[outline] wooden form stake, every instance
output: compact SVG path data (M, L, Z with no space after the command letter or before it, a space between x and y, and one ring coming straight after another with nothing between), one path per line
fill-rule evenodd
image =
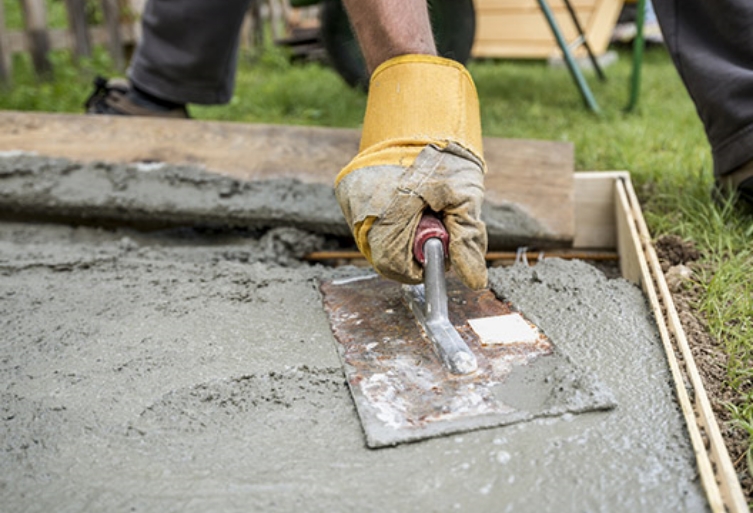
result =
M74 45L74 55L77 57L90 57L92 54L90 38L86 20L85 0L66 0L67 9L69 24L69 29Z
M11 56L9 44L6 38L5 23L4 2L0 1L0 85L10 85L12 74Z
M252 47L256 49L261 49L264 43L264 21L262 15L262 0L252 0L249 10L249 16L251 20L251 36L249 42Z
M9 82L11 75L12 54L26 52L31 54L37 75L44 77L53 71L48 55L50 51L62 49L71 50L76 57L91 57L95 45L106 45L115 64L122 70L127 62L125 47L132 47L135 42L140 25L132 19L124 19L122 13L130 11L131 0L100 0L105 21L105 25L91 25L87 23L86 7L88 0L65 0L68 23L66 28L47 28L46 0L18 0L23 10L25 30L8 30L5 26L3 5L0 1L0 84Z
M52 65L48 58L48 54L50 50L50 41L47 29L46 8L43 0L21 0L23 8L26 31L33 63L36 72L39 76L48 77L52 74Z
M109 50L116 68L122 71L125 67L125 56L123 48L123 42L120 31L120 12L119 5L117 0L102 0L103 14L109 37Z

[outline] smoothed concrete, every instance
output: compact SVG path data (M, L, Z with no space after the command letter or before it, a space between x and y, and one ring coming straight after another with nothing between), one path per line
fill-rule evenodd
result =
M0 502L4 511L508 511L565 512L706 511L707 507L657 331L640 290L621 280L609 280L588 264L550 260L531 268L490 269L493 291L510 300L550 336L560 349L587 371L595 373L614 393L618 407L611 411L555 417L377 450L368 450L343 375L318 289L318 280L364 272L353 268L308 267L295 259L302 244L313 249L324 243L319 237L287 229L260 240L229 236L203 236L189 231L155 234L0 222L0 444Z

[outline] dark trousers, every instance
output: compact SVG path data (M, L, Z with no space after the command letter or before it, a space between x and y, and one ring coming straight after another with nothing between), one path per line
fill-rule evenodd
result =
M753 2L749 0L652 0L668 48L678 71L694 103L705 128L712 149L715 175L722 176L753 159Z
M251 0L149 0L144 11L142 21L142 39L134 55L129 72L129 77L138 87L158 97L176 102L206 104L226 104L232 97L235 79L240 28Z

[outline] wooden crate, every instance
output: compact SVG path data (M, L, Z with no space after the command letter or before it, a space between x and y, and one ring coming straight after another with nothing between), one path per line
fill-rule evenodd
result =
M561 52L537 0L476 0L476 37L472 53L473 57L545 59L560 56ZM606 52L612 32L622 7L624 0L571 0L590 45L597 56ZM572 41L577 37L577 32L564 3L560 0L550 0L550 6L567 41ZM585 56L585 50L581 47L574 52L576 56Z

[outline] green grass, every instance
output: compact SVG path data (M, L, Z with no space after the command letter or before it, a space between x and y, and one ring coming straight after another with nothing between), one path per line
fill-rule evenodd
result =
M624 113L631 69L629 54L621 53L619 62L607 69L608 81L603 84L588 76L596 97L605 112L599 117L586 110L567 71L536 62L477 61L468 65L479 90L484 131L487 136L543 139L573 142L577 170L630 170L654 236L672 233L695 242L704 253L705 271L697 278L704 292L698 306L713 333L731 355L727 378L738 394L729 406L739 428L753 435L753 289L750 271L753 266L753 218L730 207L718 209L708 197L712 181L710 154L701 123L664 49L649 50L644 61L641 99L636 113ZM245 54L240 61L235 95L228 106L190 106L195 118L247 122L359 127L365 105L365 95L346 86L332 70L319 64L291 65L283 51L268 49L255 58ZM105 53L99 50L93 59L75 65L64 51L54 53L55 80L41 83L33 75L28 57L16 56L14 86L0 93L0 109L79 112L96 73L115 74Z
M236 92L228 106L191 106L192 116L202 119L306 125L356 127L360 124L365 106L365 94L346 86L332 70L315 63L291 66L287 55L279 49L271 49L253 58L247 54L241 59L236 84Z
M47 22L47 26L51 28L65 28L67 25L67 12L64 0L45 0ZM17 30L23 28L24 25L22 12L19 0L0 0L3 2L5 17L5 27L8 29Z

